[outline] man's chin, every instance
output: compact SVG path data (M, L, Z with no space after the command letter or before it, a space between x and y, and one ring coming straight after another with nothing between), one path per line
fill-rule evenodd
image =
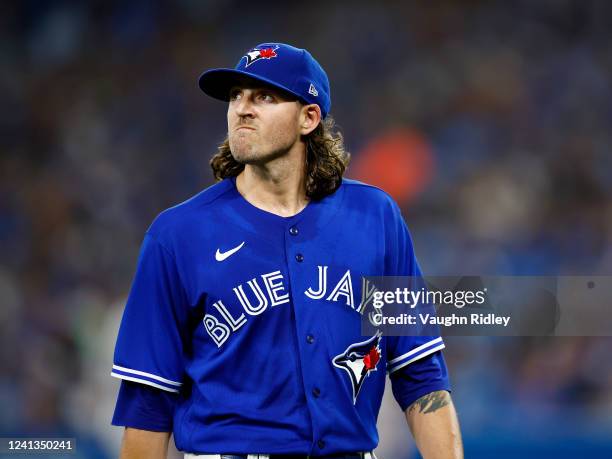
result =
M279 152L264 154L259 154L250 152L248 153L241 153L243 152L236 153L232 152L232 155L235 161L241 164L246 165L262 165L267 163L283 155L283 153Z
M232 152L232 155L235 161L239 163L244 165L251 164L255 164L259 163L260 159L257 155L253 154L244 154L236 153Z
M259 160L261 156L258 152L253 151L252 145L245 144L242 142L237 142L234 146L230 141L230 150L233 158L237 162L241 164L250 164L254 162Z

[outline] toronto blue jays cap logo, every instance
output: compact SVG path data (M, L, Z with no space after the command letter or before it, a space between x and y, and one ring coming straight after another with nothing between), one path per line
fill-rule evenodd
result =
M279 49L279 45L274 47L270 47L254 48L247 52L244 57L247 59L245 66L246 67L259 60L264 59L271 59L277 57L278 54L275 52Z
M353 403L356 403L357 397L366 378L372 371L376 371L378 363L381 357L380 343L381 337L381 333L379 332L366 341L352 344L341 354L334 357L332 361L333 365L344 370L348 373L352 385L353 395Z

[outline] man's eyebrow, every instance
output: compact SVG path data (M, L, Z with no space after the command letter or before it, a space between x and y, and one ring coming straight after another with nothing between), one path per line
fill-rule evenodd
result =
M230 94L237 90L249 89L255 92L268 92L281 99L290 101L298 99L291 94L279 89L272 86L262 85L237 84L237 85L231 87L228 94Z
M231 87L230 90L234 90L238 89L242 90L245 89L249 89L255 91L262 91L260 90L268 91L279 92L277 89L271 86L257 85L258 86L252 85L242 85L238 84L236 85Z

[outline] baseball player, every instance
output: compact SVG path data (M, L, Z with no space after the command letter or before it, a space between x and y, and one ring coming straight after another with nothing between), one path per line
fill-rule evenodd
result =
M122 380L112 424L126 426L121 458L166 458L170 432L187 459L370 458L378 442L376 422L388 373L395 395L424 458L462 458L459 427L450 396L446 365L440 350L445 346L440 336L417 337L361 336L363 276L419 276L420 272L406 225L396 204L383 190L342 177L349 158L330 118L330 88L326 73L308 51L280 43L263 43L245 53L233 69L213 69L202 74L198 85L208 95L228 102L228 136L210 162L218 182L185 202L162 212L147 230L119 332L111 375Z

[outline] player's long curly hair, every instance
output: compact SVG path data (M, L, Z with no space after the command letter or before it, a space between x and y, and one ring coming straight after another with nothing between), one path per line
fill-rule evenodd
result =
M341 183L342 177L350 161L350 154L345 149L342 134L335 129L335 123L332 117L328 116L309 134L305 138L307 146L306 171L306 194L309 199L318 200L335 192ZM217 153L211 158L210 163L215 179L219 181L231 177L235 177L244 169L244 165L236 161L232 155L229 145L228 137L219 145Z

